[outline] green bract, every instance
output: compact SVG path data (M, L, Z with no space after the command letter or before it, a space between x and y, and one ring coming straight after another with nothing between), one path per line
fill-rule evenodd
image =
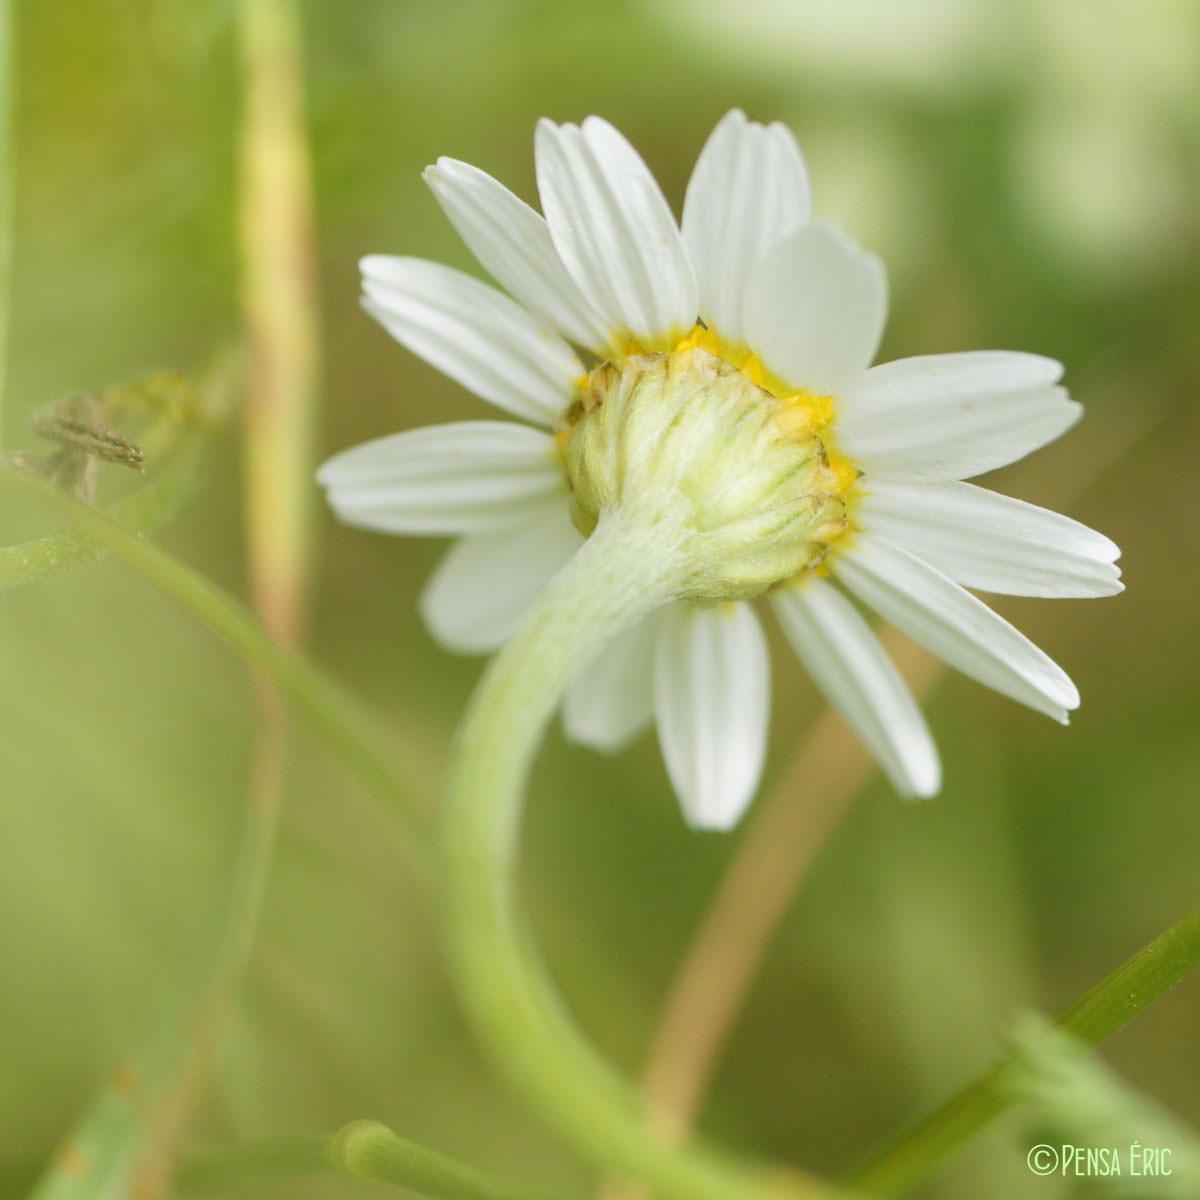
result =
M678 598L701 604L747 599L821 561L829 542L845 530L845 504L820 437L783 419L784 404L725 359L692 346L667 353L628 356L620 364L606 363L594 370L570 425L566 459L572 488L572 520L587 535L603 513L619 508L662 530L665 542L680 540L684 576Z

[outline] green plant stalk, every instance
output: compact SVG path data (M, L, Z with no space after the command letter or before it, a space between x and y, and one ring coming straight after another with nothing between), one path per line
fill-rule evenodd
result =
M318 322L315 300L310 174L303 116L298 14L292 0L241 0L244 102L239 210L242 237L243 299L250 363L244 425L248 565L255 611L268 636L284 652L296 647L303 626L311 558L313 435L316 401ZM145 1107L145 1118L125 1129L129 1163L109 1182L146 1200L157 1200L170 1185L181 1144L202 1100L224 1040L254 943L269 878L283 798L287 761L287 712L270 675L255 672L254 741L235 856L222 874L219 914L199 956L199 979L184 991L183 1006L165 1014L163 1039L172 1051L160 1081L158 1102Z
M303 626L311 558L313 433L316 399L318 322L315 300L310 176L303 116L298 14L292 0L241 0L244 100L239 212L242 241L242 292L250 359L244 425L247 554L254 608L269 638L285 652L296 646ZM219 916L202 946L199 980L184 991L183 1009L167 1013L162 1038L172 1049L156 1103L146 1107L145 1119L127 1128L128 1164L109 1182L146 1200L156 1200L168 1190L182 1142L205 1093L228 1028L255 939L270 872L283 798L287 761L287 712L270 675L255 671L253 749L234 859L222 873Z
M312 552L314 450L319 368L319 339L310 163L304 121L299 13L293 0L241 0L241 36L246 97L242 126L239 216L243 266L242 299L250 349L249 376L243 424L248 555L255 609L278 642L293 645L302 627Z
M848 1181L870 1195L883 1197L898 1196L927 1177L944 1158L1013 1104L1004 1083L1015 1057L1010 1053L1000 1058L970 1085L884 1148L848 1177ZM1054 1023L1091 1047L1099 1044L1200 965L1200 907L1183 917L1062 1012Z
M401 834L413 866L423 871L428 860L429 822L416 800L426 782L420 747L405 748L394 731L384 732L370 715L330 677L298 653L277 647L242 606L204 577L106 515L39 478L0 463L0 489L26 498L56 512L96 543L125 561L176 601L270 679L304 713L316 731L360 779L398 817ZM400 763L407 758L411 766L406 770Z
M532 1192L513 1187L474 1168L400 1137L378 1121L363 1120L349 1124L335 1134L328 1148L329 1161L338 1169L356 1179L390 1183L441 1200L538 1200Z
M239 223L242 251L242 302L250 344L250 385L247 392L242 443L246 483L246 531L255 609L278 640L292 644L304 623L306 585L312 558L313 458L317 415L318 335L316 268L314 261L311 170L305 129L300 57L300 19L293 0L241 0L241 40L246 82L246 108L242 119Z
M316 299L311 173L304 115L299 13L294 0L240 0L240 24L244 86L238 214L242 253L242 300L250 359L243 419L243 439L247 563L254 610L270 638L285 652L298 644L305 622L312 553L314 446L318 391L319 323ZM254 742L241 839L222 943L225 952L214 973L217 995L231 1001L251 950L272 859L287 766L287 717L272 679L260 672L256 678Z
M811 1197L830 1193L815 1181L735 1159L693 1143L670 1149L648 1132L648 1113L638 1095L589 1048L567 1015L514 912L513 882L523 790L541 736L572 674L590 661L608 638L671 598L680 568L682 533L623 523L619 511L607 514L568 566L548 585L525 624L493 661L477 689L462 726L451 774L442 843L442 874L448 946L461 998L478 1035L511 1081L566 1138L601 1167L643 1180L659 1195L680 1200L761 1200L769 1196Z
M1055 1023L1089 1044L1097 1045L1200 964L1200 907L1160 935L1061 1013ZM882 1197L897 1195L924 1178L942 1157L1012 1102L1005 1085L1012 1056L1006 1056L971 1086L854 1174L853 1182L871 1195ZM225 1183L255 1173L291 1173L336 1165L349 1170L344 1154L336 1164L327 1151L333 1141L298 1144L253 1146L192 1156L181 1177L181 1183ZM373 1128L382 1143L390 1132L370 1121L348 1126L336 1138L360 1126ZM387 1181L413 1187L398 1165ZM398 1151L392 1162L403 1165L410 1151ZM387 1146L378 1150L378 1162L390 1158ZM358 1149L369 1150L374 1139L364 1137ZM364 1168L348 1172L364 1178ZM377 1160L364 1152L362 1162ZM385 1178L382 1168L371 1178Z
M539 1200L533 1193L510 1185L471 1166L400 1137L378 1121L362 1120L349 1123L330 1138L264 1144L193 1153L182 1162L177 1181L181 1191L216 1189L257 1176L278 1178L336 1171L358 1180L386 1183L441 1200Z
M255 612L270 637L285 651L298 643L304 623L312 555L312 515L319 328L316 298L310 162L304 120L299 14L294 0L241 0L241 24L245 101L243 116L239 214L242 248L242 293L250 363L244 418L247 559ZM250 952L268 876L283 795L287 758L287 715L269 677L257 679L254 749L248 784L242 841L225 936L225 961L217 973L232 993Z

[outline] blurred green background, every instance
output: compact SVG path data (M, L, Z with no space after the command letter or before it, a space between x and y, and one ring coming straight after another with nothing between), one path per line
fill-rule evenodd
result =
M419 177L440 153L478 164L533 200L533 122L604 114L638 146L676 208L706 133L729 106L791 125L808 157L818 214L834 218L889 264L893 309L882 357L998 346L1059 357L1087 417L1063 442L994 478L995 487L1068 511L1121 544L1128 592L1105 602L1000 600L996 605L1073 674L1085 700L1069 731L953 675L926 706L947 767L940 798L908 806L875 781L821 853L750 998L703 1111L701 1128L723 1142L833 1172L986 1064L1018 1010L1056 1011L1197 901L1200 839L1200 554L1200 8L1190 0L917 0L913 3L660 0L656 3L310 1L304 5L306 86L315 174L324 366L321 453L416 424L485 416L484 406L388 339L357 307L357 258L368 251L416 254L479 273ZM0 1179L17 1195L143 1028L164 988L188 963L226 866L244 795L253 710L247 670L223 646L128 568L114 561L0 594L0 989ZM78 0L18 6L17 227L5 448L34 446L25 418L46 402L167 367L197 374L239 334L236 151L241 104L235 5L221 0ZM474 1049L448 989L433 903L406 866L388 820L301 721L294 724L280 847L242 1006L194 1140L210 1144L327 1132L359 1115L546 1191L582 1195L591 1174L512 1099ZM566 745L555 731L540 764L527 822L525 878L548 957L582 1023L608 1055L634 1075L674 967L739 838L691 835L683 826L651 737L612 760ZM322 512L310 651L424 749L413 773L438 772L480 663L443 654L421 629L414 601L442 546L339 528ZM1114 1038L1103 1054L1125 1078L1200 1127L1200 980L1190 979ZM231 589L245 592L236 422L211 447L197 488L162 544ZM1029 1180L1025 1126L1017 1116L988 1133L922 1195L1012 1198L1062 1194L1062 1183ZM812 688L779 644L768 788L821 708ZM364 1187L336 1178L246 1185L247 1195L353 1195ZM5 498L0 533L7 543L43 530L45 520Z

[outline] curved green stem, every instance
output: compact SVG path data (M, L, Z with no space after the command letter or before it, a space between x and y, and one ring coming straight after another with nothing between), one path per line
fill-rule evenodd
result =
M82 533L135 568L242 655L247 661L261 669L308 718L315 730L352 769L363 784L377 794L400 819L414 866L424 868L428 840L427 819L415 800L425 790L413 779L424 774L418 765L422 758L414 747L406 764L395 731L386 734L350 695L303 656L277 647L239 603L199 574L112 519L43 480L0 463L0 489L20 495L57 512Z
M576 556L547 588L525 625L496 658L481 681L461 729L445 816L442 862L449 947L461 997L479 1035L509 1078L560 1132L600 1166L646 1180L658 1194L678 1200L760 1200L768 1196L812 1197L826 1192L815 1180L734 1159L694 1143L671 1149L652 1137L644 1102L586 1045L562 1006L513 910L513 872L524 785L544 730L571 675L590 660L606 640L670 598L679 563L679 539L664 527L641 529L623 524L619 512L606 516Z
M939 1162L1007 1108L1014 1100L1003 1084L1014 1059L1012 1052L1000 1058L974 1082L882 1150L849 1177L851 1183L880 1198L899 1195L928 1176ZM1098 1045L1200 964L1200 907L1174 924L1062 1012L1054 1023L1090 1046Z

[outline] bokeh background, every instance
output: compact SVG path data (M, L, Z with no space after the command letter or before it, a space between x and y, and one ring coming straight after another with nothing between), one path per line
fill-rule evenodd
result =
M997 606L1070 671L1085 699L1069 730L950 675L925 706L947 766L940 798L903 805L876 779L819 854L746 1005L702 1113L701 1128L723 1142L832 1172L960 1085L993 1056L1016 1012L1055 1011L1197 902L1200 835L1200 554L1200 8L1191 0L852 0L657 0L645 2L310 0L303 5L305 83L315 180L323 364L321 453L417 424L485 415L479 403L389 340L357 307L357 257L376 251L422 255L479 273L419 177L441 153L478 164L533 200L533 122L604 114L638 145L677 211L691 165L713 123L731 106L793 127L809 160L818 214L834 218L889 264L893 308L882 357L999 346L1059 357L1088 415L1062 442L988 482L1038 503L1060 504L1122 545L1127 593L1105 601L997 601ZM246 666L143 579L112 561L0 594L0 1187L19 1196L188 963L223 880L246 786L253 709ZM37 448L24 423L38 405L165 368L198 375L240 335L236 151L242 103L235 6L227 0L76 0L70 5L19 3L15 268L5 447ZM261 931L226 1052L192 1140L211 1145L322 1133L360 1115L550 1193L583 1195L591 1176L495 1079L459 1019L438 945L436 907L403 858L391 820L299 720L292 727L285 813ZM612 760L566 745L556 730L544 751L528 813L524 879L546 953L581 1022L609 1056L635 1074L672 972L739 839L691 834L683 826L651 736ZM310 652L405 735L414 778L437 777L480 663L443 654L422 630L414 604L442 546L341 528L321 513ZM1103 1055L1126 1080L1200 1126L1200 979L1184 982L1112 1040ZM161 543L230 589L245 594L237 421L213 439L195 490ZM1062 1195L1063 1184L1028 1176L1026 1127L1016 1115L976 1142L924 1195L1002 1197ZM778 644L768 790L821 710L815 692ZM350 1196L364 1186L333 1178L221 1187L220 1194ZM43 531L45 519L5 498L0 513L5 542Z

